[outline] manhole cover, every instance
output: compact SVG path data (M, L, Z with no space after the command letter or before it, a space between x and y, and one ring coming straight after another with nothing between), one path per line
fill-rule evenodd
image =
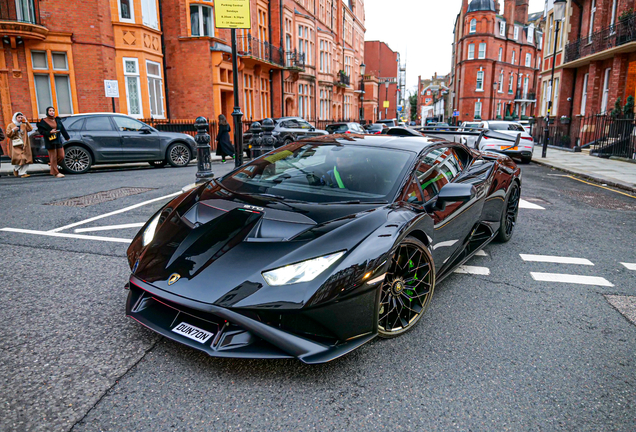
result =
M120 188L96 193L92 194L49 203L48 205L80 207L84 207L110 201L127 196L138 194L153 190L153 188L126 187L128 188Z
M627 202L620 199L609 197L607 195L593 192L586 191L566 190L565 193L570 196L582 202L598 209L619 210L636 211L636 199L631 202Z

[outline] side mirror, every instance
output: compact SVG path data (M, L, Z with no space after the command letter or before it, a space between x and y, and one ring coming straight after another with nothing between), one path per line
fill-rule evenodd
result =
M310 130L310 131L314 131L317 129L315 127L311 127Z
M141 133L148 134L152 132L152 129L148 126L144 126L139 129L139 130Z
M473 199L476 195L476 188L470 184L460 184L448 183L441 189L436 202L436 210L445 210L446 203L451 202L467 202Z

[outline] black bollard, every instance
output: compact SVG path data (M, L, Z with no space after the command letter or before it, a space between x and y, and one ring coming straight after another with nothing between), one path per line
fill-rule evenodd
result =
M206 117L198 117L195 122L195 127L197 130L197 134L194 139L197 143L197 164L196 183L199 184L211 180L214 176L211 167L211 150L209 144L210 140L210 136L207 132L209 126Z
M275 128L275 124L271 118L263 119L262 125L263 135L261 141L262 154L268 153L274 149L277 142L277 139L273 136L272 132Z
M255 122L251 124L250 129L251 137L249 143L249 147L251 150L251 158L257 158L263 154L262 149L262 130L260 122Z

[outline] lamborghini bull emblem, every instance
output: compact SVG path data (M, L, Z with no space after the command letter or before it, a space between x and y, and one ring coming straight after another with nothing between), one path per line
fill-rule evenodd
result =
M172 285L177 282L180 278L181 276L177 273L175 273L171 275L168 280L168 285Z

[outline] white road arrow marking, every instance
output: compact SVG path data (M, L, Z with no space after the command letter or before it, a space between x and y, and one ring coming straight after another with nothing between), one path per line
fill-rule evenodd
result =
M490 275L490 269L486 267L485 267L462 265L457 268L454 272L457 273L462 274L485 275Z
M557 256L540 255L524 254L519 254L521 258L525 261L538 262L557 263L564 264L573 264L588 265L593 266L594 264L590 261L586 259L582 258L565 257Z
M586 276L566 274L550 273L530 272L531 276L537 281L554 282L577 284L602 286L613 287L614 285L602 277Z
M626 268L630 270L635 270L636 272L636 263L627 263L621 262L622 265L626 267Z
M545 210L545 208L538 205L530 202L523 199L520 199L519 206L519 208L530 209L541 210Z

